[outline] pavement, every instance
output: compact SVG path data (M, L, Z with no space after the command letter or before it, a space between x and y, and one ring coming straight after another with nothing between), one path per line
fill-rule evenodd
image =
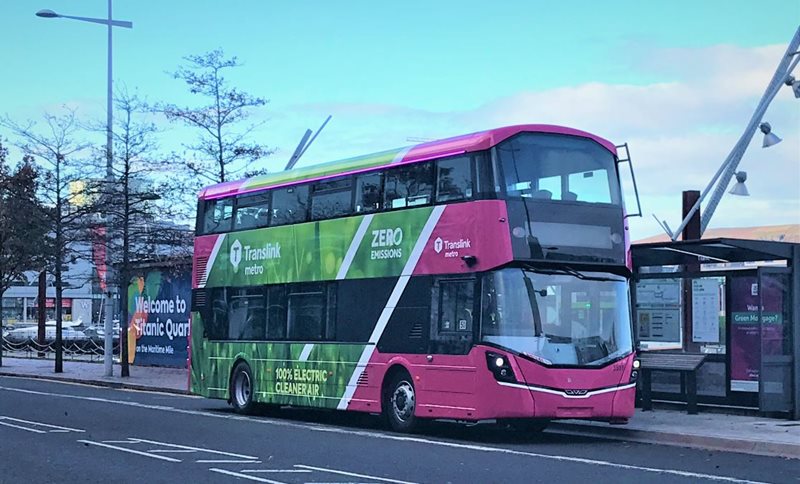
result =
M607 423L581 420L568 420L553 422L547 431L587 437L734 452L757 455L800 459L800 421L796 421L714 412L708 412L701 406L699 415L690 415L678 409L660 408L646 412L638 410L627 425L611 425ZM105 377L103 363L64 361L64 373L54 374L54 360L3 357L0 376L18 376L39 379L63 381L99 386L179 394L188 394L188 373L186 369L131 366L129 377L121 378L119 365L114 365L114 376Z

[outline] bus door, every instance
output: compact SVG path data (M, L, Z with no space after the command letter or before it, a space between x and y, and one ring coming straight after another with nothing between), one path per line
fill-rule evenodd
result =
M438 393L443 400L437 403L445 405L458 405L456 401L451 401L452 394L471 395L475 390L475 366L468 356L475 341L479 323L478 312L479 304L475 278L462 278L455 279L438 278L433 286L431 312L431 332L429 352L426 358L426 389Z

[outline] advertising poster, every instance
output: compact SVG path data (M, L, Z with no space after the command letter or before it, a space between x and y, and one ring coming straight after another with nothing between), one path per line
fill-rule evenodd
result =
M187 267L178 270L160 269L148 270L141 275L133 278L129 287L128 300L130 317L128 342L130 363L143 366L158 366L186 368L188 355L188 340L191 290L190 271Z
M759 291L758 280L755 276L731 278L731 382L731 390L735 391L758 392L758 386L762 346L762 337L767 341L780 343L782 332L782 293L780 288L771 288L767 283L763 300L762 321L758 321Z

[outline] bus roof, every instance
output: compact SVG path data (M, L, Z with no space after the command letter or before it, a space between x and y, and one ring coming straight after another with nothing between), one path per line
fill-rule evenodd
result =
M420 144L341 160L272 173L255 177L208 186L199 193L199 199L214 199L271 188L275 188L378 169L383 166L413 163L470 152L485 150L521 132L553 133L584 137L594 140L616 155L616 147L609 141L592 134L576 129L553 125L528 124L503 127Z

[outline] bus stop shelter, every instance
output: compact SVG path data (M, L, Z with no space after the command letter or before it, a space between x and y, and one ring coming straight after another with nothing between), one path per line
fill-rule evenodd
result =
M800 419L800 244L770 241L718 238L714 239L638 244L631 246L634 277L633 297L635 332L640 353L660 351L706 355L705 362L698 371L698 390L700 403L756 408L764 414ZM665 374L653 380L654 397L669 400L686 400L686 385Z

